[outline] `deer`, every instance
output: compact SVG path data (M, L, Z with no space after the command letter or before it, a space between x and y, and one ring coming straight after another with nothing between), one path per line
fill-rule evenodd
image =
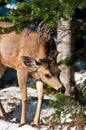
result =
M3 76L6 69L8 67L15 69L17 73L18 84L20 89L22 106L20 124L21 126L25 124L26 122L26 110L27 92L27 87L26 82L28 77L29 77L33 78L36 82L36 86L38 94L38 101L37 108L32 124L36 125L37 127L39 124L40 116L42 101L44 93L44 87L43 83L45 83L49 85L53 88L58 92L61 91L59 92L65 93L65 88L61 81L60 80L59 75L60 71L58 67L57 66L57 71L54 72L54 69L50 69L52 68L51 65L52 63L50 59L49 61L49 50L51 42L50 37L51 37L48 28L46 32L45 31L40 35L39 31L36 32L31 30L27 28L25 28L20 32L22 33L16 34L15 30L8 33L2 34L0 34L0 78ZM0 101L0 115L3 119L7 120L8 118L2 105ZM11 27L13 26L12 23L6 22L1 22L0 27L6 28L7 27ZM39 25L41 26L43 23ZM40 29L39 29L37 30L42 30ZM58 76L57 74L58 72Z

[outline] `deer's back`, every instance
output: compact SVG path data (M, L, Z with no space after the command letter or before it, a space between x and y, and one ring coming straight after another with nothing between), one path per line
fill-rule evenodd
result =
M22 67L23 65L22 61L21 60L21 56L28 56L32 57L36 59L44 58L46 56L45 52L45 48L43 43L42 45L42 39L41 41L37 33L33 32L31 32L27 29L25 29L19 34L14 33L16 32L12 32L8 34L1 34L0 37L0 62L1 62L5 65L9 67L11 67L15 69L19 68L17 67Z

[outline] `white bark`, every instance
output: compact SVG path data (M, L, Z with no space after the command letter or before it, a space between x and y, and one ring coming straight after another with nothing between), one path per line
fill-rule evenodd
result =
M61 19L61 23L58 25L57 32L57 41L58 39L57 51L59 52L57 56L57 63L61 62L61 60L63 60L71 55L73 50L73 45L71 37L72 37L71 28L71 20L69 19L67 20ZM65 87L66 87L66 95L70 95L71 87L71 81L73 77L73 70L71 66L69 67L65 65L60 65L61 72L60 75L60 79Z

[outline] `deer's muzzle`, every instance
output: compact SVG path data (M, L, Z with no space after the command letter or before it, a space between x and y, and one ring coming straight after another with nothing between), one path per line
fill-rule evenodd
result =
M62 87L58 89L58 92L63 93L61 94L65 93L65 87L63 85Z

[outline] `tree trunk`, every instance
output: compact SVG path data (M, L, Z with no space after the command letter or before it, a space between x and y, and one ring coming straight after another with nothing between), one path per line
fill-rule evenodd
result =
M73 46L72 39L71 24L71 20L69 19L67 20L61 19L61 21L58 25L57 30L57 38L58 42L57 49L58 53L57 58L57 63L59 63L66 58L70 56L71 56L71 55L73 52ZM66 93L64 94L69 95L70 95L71 89L71 81L73 77L73 67L71 66L61 65L59 66L61 70L60 77L60 79L65 87L66 87Z

